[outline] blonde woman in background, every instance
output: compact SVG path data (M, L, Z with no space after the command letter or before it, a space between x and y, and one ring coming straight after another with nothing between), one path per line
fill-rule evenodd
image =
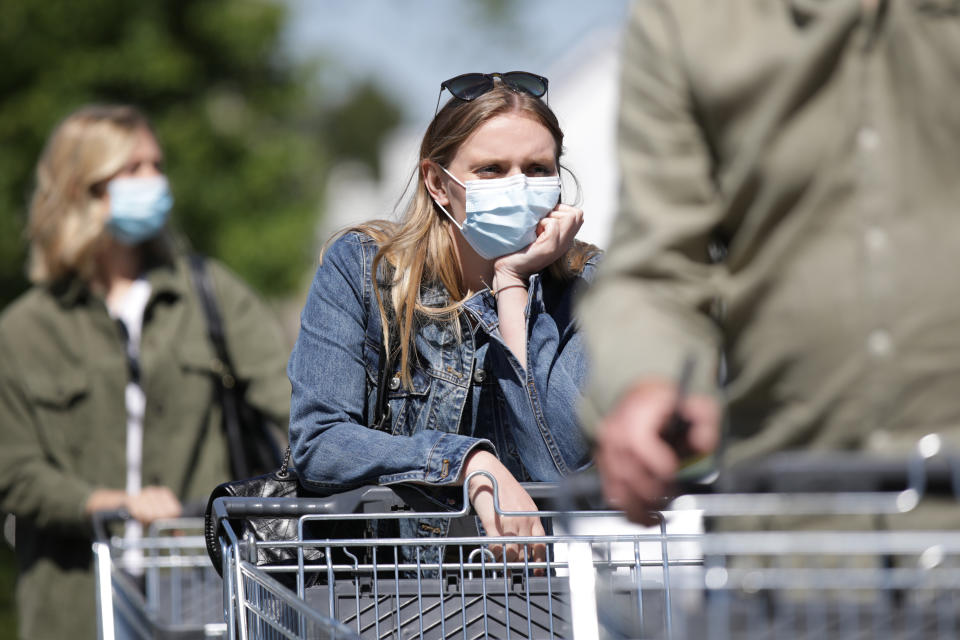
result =
M162 150L148 121L138 110L127 106L89 106L70 114L53 132L38 164L28 226L30 289L0 315L0 508L16 515L16 550L20 571L17 587L20 638L93 638L96 634L94 583L91 568L91 517L95 511L124 508L133 516L125 535L136 537L138 526L180 514L182 503L203 500L215 485L229 479L229 459L213 385L215 356L185 258L177 252L165 225L173 202L164 171ZM290 389L283 373L286 349L276 321L244 284L215 261L208 266L224 321L228 348L250 403L282 424L286 421Z

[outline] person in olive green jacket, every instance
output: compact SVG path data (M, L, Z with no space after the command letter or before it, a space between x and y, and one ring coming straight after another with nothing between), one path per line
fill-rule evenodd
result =
M930 431L960 445L960 305L955 276L960 248L960 110L955 106L960 70L960 17L956 0L645 0L635 3L624 45L619 142L622 189L612 240L581 313L591 356L591 377L583 417L598 440L597 459L608 497L640 521L667 491L681 461L660 436L676 402L678 373L686 356L698 362L684 412L693 424L687 446L701 452L716 446L721 411L730 425L723 439L723 464L741 464L788 449L852 449L883 456L902 454ZM723 390L717 384L721 349L726 372Z
M175 252L165 226L172 199L163 170L163 155L146 117L129 106L93 106L72 113L54 131L39 162L29 221L31 289L0 315L0 509L16 515L15 543L20 573L17 586L20 638L94 638L96 634L94 580L91 567L92 513L122 507L133 516L123 535L136 539L139 527L159 518L176 517L185 503L204 501L217 484L230 479L228 453L214 392L216 357L186 260ZM227 345L238 377L248 384L247 401L285 427L290 393L285 367L288 350L277 321L246 285L217 262L207 263L223 318Z

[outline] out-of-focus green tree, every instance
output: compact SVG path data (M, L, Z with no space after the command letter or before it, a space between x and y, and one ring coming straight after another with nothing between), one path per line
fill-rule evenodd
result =
M518 26L515 23L519 6L518 0L479 0L471 4L472 11L484 22L488 25L493 26L506 30L511 30Z
M370 161L370 150L379 140L363 140L362 151L344 151L350 140L327 144L321 124L337 130L339 118L351 112L323 106L313 64L295 63L281 53L280 41L286 7L272 0L136 0L3 0L0 4L0 166L0 308L24 289L24 228L35 163L53 126L73 109L88 102L128 102L143 108L153 120L167 157L167 169L175 196L174 224L183 231L197 250L221 258L264 294L275 298L293 291L311 265L314 233L328 160L334 150ZM374 87L364 86L350 100L378 122L395 122L397 110Z
M393 130L402 121L402 114L399 108L387 99L375 84L370 81L366 81L357 85L349 96L339 104L330 108L326 115L323 127L331 156L339 160L353 159L370 167L375 177L380 177L379 154L380 144L386 134Z

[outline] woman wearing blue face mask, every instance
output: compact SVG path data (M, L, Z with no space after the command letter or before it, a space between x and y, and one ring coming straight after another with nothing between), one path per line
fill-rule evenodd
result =
M518 71L504 75L466 74L442 84L455 96L435 115L422 140L413 196L398 221L374 221L348 230L327 246L301 317L301 331L287 370L293 386L290 435L295 464L305 482L321 490L339 490L363 484L409 482L440 487L461 485L472 471L484 470L495 477L506 510L536 510L520 481L554 481L589 464L589 450L575 419L586 363L571 303L577 290L592 278L597 249L575 240L584 213L560 201L559 163L563 137L555 116L543 100L547 79ZM487 533L501 535L542 535L540 519L533 517L499 518L493 509L491 482L481 475L473 479L468 493ZM390 354L389 421L380 429L372 428L382 343ZM418 529L434 531L440 523L418 523Z
M163 154L145 116L129 106L84 107L67 117L52 134L37 167L29 221L31 289L0 315L0 510L16 515L16 550L21 570L16 587L21 638L96 637L90 522L93 512L123 508L132 514L123 534L133 542L142 535L141 526L181 513L181 503L205 500L213 486L230 478L228 450L214 393L215 355L185 259L175 249L165 228L173 201L163 169ZM247 287L212 260L208 268L224 320L227 346L250 403L280 423L286 423L290 389L284 371L287 350L277 323Z

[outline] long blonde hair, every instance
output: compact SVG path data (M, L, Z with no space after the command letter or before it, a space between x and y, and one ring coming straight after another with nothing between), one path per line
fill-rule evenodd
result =
M116 105L93 105L78 109L64 119L51 134L36 168L36 185L31 198L27 234L30 244L28 264L28 278L35 284L51 283L69 274L76 274L88 282L93 276L95 252L105 236L109 212L97 187L124 167L142 131L153 132L148 119L135 107Z
M465 285L449 229L450 221L434 202L427 190L420 165L425 158L443 167L448 166L465 140L483 124L502 114L519 113L532 118L548 129L554 139L557 162L562 152L563 134L556 117L543 101L526 93L514 91L497 81L493 89L471 101L452 99L438 112L428 127L420 146L416 183L412 198L398 222L377 220L354 226L342 232L356 231L370 235L379 246L373 260L372 274L383 331L384 342L391 353L399 352L399 366L403 385L409 389L412 385L412 366L415 358L414 333L417 326L425 321L453 323L455 334L459 335L458 317L463 302L470 293ZM571 249L548 268L552 276L561 280L570 280L581 272L587 259L600 252L596 247L577 241ZM425 306L420 297L422 285L443 286L452 302L442 306ZM391 322L395 327L392 338L390 328ZM386 300L381 293L387 291Z

